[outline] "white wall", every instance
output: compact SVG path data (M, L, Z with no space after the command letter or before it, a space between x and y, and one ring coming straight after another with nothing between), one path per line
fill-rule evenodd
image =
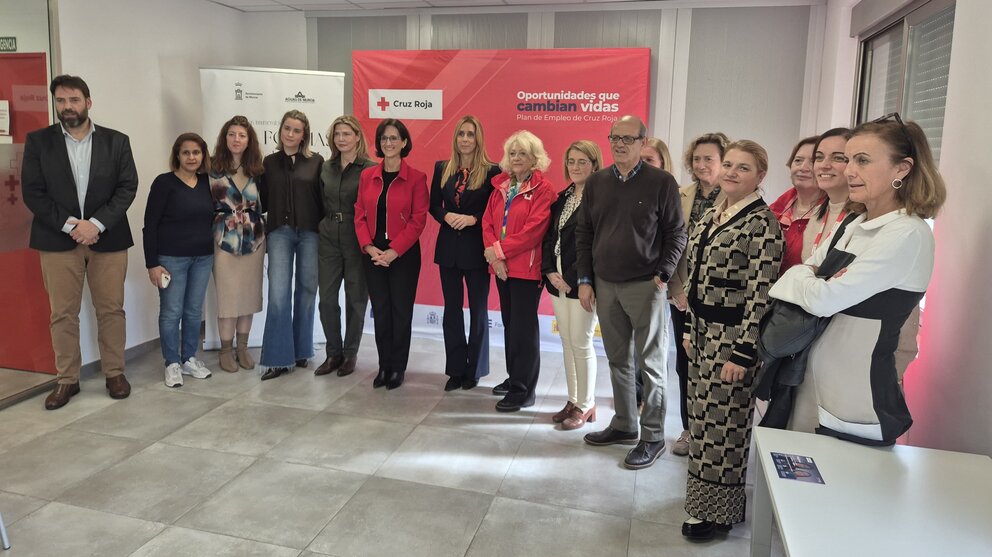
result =
M128 213L136 247L130 250L125 295L128 348L157 338L157 292L148 282L141 246L141 229L148 188L155 176L168 170L167 161L173 139L182 132L200 129L202 115L198 68L202 66L234 65L306 68L305 20L303 16L249 15L201 0L171 0L167 3L150 0L59 0L58 14L62 72L82 76L90 86L93 103L91 117L97 123L129 134L140 179L138 194ZM98 360L95 320L87 292L81 319L83 362ZM209 136L206 140L212 146L215 138Z
M820 77L820 85L816 118L816 131L821 132L836 127L851 126L857 64L858 40L849 36L852 7L858 0L829 0L827 8L823 49Z
M949 188L948 200L935 225L937 248L934 275L928 291L922 331L919 359L910 367L905 379L906 390L915 424L908 434L908 443L915 445L992 455L992 319L992 298L988 287L992 266L988 241L992 236L992 224L988 217L992 210L987 157L992 138L988 91L992 90L992 75L987 71L988 55L992 50L992 37L987 27L992 18L992 3L985 0L957 0L954 25L940 170Z

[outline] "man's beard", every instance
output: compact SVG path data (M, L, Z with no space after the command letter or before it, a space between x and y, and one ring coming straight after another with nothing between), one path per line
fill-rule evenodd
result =
M79 114L75 113L75 111L65 110L58 114L58 118L67 128L77 128L86 122L88 118L88 109L84 108ZM71 112L71 115L67 116L65 112Z

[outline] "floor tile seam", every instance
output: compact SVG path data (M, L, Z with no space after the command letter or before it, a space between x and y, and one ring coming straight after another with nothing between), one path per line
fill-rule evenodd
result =
M509 435L498 433L494 433L474 431L466 427L460 427L444 424L436 424L432 423L428 424L421 422L415 426L440 429L455 433L468 434L472 436L485 436L493 438L507 439L512 440L518 437L521 442L526 435L526 431L521 435ZM532 421L525 424L521 424L522 427L525 426L530 429Z
M305 547L301 548L284 544L270 540L266 540L245 536L233 535L228 532L224 532L217 530L210 529L201 525L195 527L187 525L174 524L175 526L186 529L191 530L230 537L269 545L273 545L299 551L301 553L306 550Z
M330 515L327 521L318 529L314 535L306 544L301 551L308 551L308 549L330 524L334 519L355 497L362 488L372 479L373 475L367 475L366 477L358 487L336 511Z
M208 532L204 530L199 530L171 524L168 525L153 537L145 542L144 544L128 555L128 557L132 557L137 554L146 546L162 535L171 528L187 529L220 536L236 540L241 540L254 542L285 549L290 550L298 551L297 556L298 557L306 550L298 550L295 548L274 544L267 542L259 542L255 540L251 540L228 534L221 534L213 532Z
M237 474L233 476L227 481L219 485L213 490L202 498L199 502L188 509L173 521L172 525L179 527L187 528L187 526L182 526L178 524L186 516L196 511L223 489L242 476L259 463L261 457L251 457L252 461ZM222 534L231 537L237 537L227 533L211 532ZM220 452L220 454L232 454L230 453L224 453Z
M32 437L28 438L13 445L7 446L0 450L0 457L9 452L13 449L17 448L27 443L34 441L40 437L46 435L64 428L66 426L56 427L43 431Z
M5 525L8 530L15 524L37 513L52 503L57 502L55 501L46 499L33 496L27 496L45 501L44 504L40 505L39 507L28 513L11 522L6 522L5 518ZM26 495L9 491L3 490L3 491L17 495Z
M529 498L526 496L520 497L512 496L498 492L495 495L506 499L550 506L563 509L579 511L591 513L601 516L629 520L633 519L633 508L631 508L631 515L629 516L607 512L594 510L579 506L534 499Z
M497 494L493 494L489 505L482 517L473 535L462 556L465 557L469 554L483 525L490 514L499 496L497 491Z
M103 509L98 509L75 503L71 503L58 500L54 500L40 508L36 512L52 504L60 505L86 511L90 511L127 519L139 521L151 524L162 526L160 532L171 525L167 523L129 515ZM147 541L150 541L154 536Z
M167 437L153 443L154 444L159 443L175 447L189 449L200 450L225 455L231 455L251 458L256 460L263 457L265 455L257 454L249 454L230 451L226 451L214 448L198 446L194 446L182 444L175 441L168 441Z

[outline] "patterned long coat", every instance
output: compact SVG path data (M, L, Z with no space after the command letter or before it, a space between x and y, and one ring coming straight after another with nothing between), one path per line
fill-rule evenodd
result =
M687 391L690 435L686 512L699 519L727 525L743 522L745 503L744 489L753 411L751 388L757 364L756 349L759 322L769 305L768 291L778 276L784 249L784 240L778 221L760 197L719 226L713 224L714 209L708 210L693 229L687 248L690 277L686 287L690 311L687 325L690 365ZM720 379L721 368L728 361L741 365L747 372L743 381L725 382Z

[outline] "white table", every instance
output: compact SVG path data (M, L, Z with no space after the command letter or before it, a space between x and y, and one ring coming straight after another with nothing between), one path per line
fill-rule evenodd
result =
M985 456L903 446L880 448L867 447L825 436L756 427L754 437L757 451L752 530L751 556L770 556L772 513L777 521L787 555L802 557L857 557L861 556L926 557L979 557L992 555L992 459ZM824 485L780 478L771 457L772 452L812 457L824 481Z

